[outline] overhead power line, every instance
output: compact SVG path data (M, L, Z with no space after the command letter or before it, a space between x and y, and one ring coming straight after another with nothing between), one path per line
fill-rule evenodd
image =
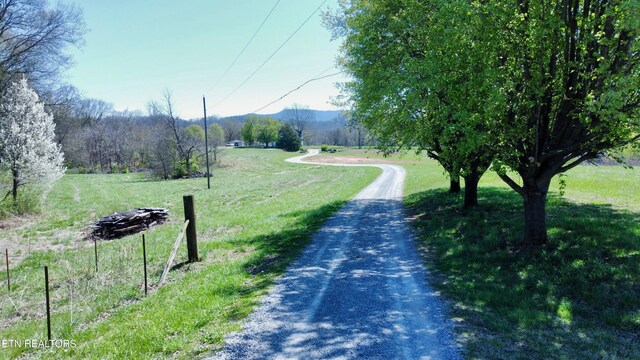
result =
M241 83L222 99L217 103L216 102L216 106L222 103L236 92L254 76L259 71L292 39L301 29L321 8L328 0L324 0L304 21L273 53L245 79Z
M237 55L230 65L226 69L222 74L216 81L212 87L215 88L220 82L228 73L230 69L234 66L245 51L260 31L274 11L281 0L277 0L258 28L256 30L251 37L246 43L242 49Z
M312 78L307 80L297 87L289 91L275 100L260 108L254 111L253 113L256 113L282 100L288 96L292 93L297 91L309 83L315 81L334 76L347 72L345 70L324 76L319 76L321 75L329 70L335 66L333 66ZM408 33L411 28L408 28L399 35L387 40L381 47L383 49L390 45L394 41L399 38L404 36ZM415 24L412 28L418 25L424 21L428 16L425 11L425 16L421 17Z
M295 92L299 90L306 85L312 82L339 75L345 72L344 70L330 74L322 76L321 75L334 67L333 66L312 78L307 80L295 88L289 91L275 100L258 109L253 111L252 113L256 113L280 101L291 94L291 93Z

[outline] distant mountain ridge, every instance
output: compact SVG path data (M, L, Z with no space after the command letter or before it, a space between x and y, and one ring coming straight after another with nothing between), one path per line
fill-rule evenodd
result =
M342 110L316 110L310 109L313 113L314 117L314 121L321 122L330 122L341 116L343 112ZM277 113L271 114L246 114L242 115L228 116L220 118L220 120L231 119L239 119L241 120L248 116L253 115L260 117L271 117L282 121L286 120L286 109L285 109Z

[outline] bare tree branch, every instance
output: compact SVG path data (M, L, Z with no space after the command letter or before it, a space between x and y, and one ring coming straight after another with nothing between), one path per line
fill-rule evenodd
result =
M286 122L293 127L293 128L297 133L300 139L304 141L304 132L310 124L314 119L314 115L308 106L298 105L300 104L295 104L285 110L285 114Z

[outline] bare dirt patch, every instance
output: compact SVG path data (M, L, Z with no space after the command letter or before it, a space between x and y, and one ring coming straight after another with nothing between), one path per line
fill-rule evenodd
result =
M235 226L222 226L215 229L209 229L205 231L199 239L204 242L214 241L218 241L225 237L232 235L243 230L245 226L237 225Z
M33 251L64 251L70 249L76 249L93 244L82 240L87 236L82 229L63 229L48 231L42 231L31 233L25 236L21 231L36 222L38 218L31 216L21 218L17 218L10 220L12 224L7 224L5 219L2 229L8 230L0 239L0 250L2 254L2 261L0 261L4 266L5 249L8 250L10 268L13 268L21 263Z
M0 229L7 230L21 229L32 224L37 221L38 217L34 215L24 215L22 216L11 216L7 218L0 221Z

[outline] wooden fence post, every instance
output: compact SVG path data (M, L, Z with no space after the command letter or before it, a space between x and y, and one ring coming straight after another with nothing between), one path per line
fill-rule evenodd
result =
M199 261L197 244L196 223L196 217L195 210L194 199L193 195L185 195L183 197L185 220L189 220L189 222L186 231L187 244L188 256L188 261L191 263Z

